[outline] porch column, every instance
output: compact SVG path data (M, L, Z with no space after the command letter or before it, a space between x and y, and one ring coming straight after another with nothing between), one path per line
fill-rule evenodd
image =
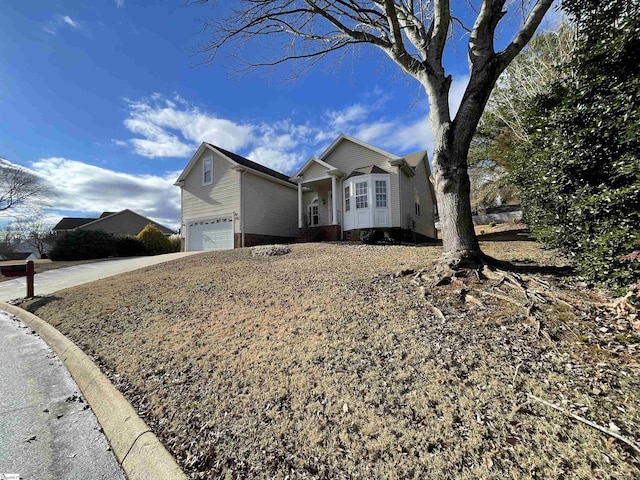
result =
M334 225L338 225L337 210L337 180L336 176L331 175L332 185L332 224Z
M304 228L303 203L303 189L302 184L300 181L298 184L298 228Z

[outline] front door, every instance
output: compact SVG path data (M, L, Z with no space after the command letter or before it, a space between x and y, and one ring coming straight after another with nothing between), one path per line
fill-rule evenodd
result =
M318 202L318 198L316 197L312 202L312 203L308 205L308 211L309 225L311 226L315 226L319 225L319 215Z

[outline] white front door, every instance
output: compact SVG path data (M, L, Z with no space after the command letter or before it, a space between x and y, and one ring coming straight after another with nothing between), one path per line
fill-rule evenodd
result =
M308 206L308 210L309 226L315 226L319 225L319 217L318 196Z

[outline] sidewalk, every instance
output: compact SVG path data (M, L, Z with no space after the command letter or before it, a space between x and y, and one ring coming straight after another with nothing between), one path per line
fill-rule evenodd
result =
M34 279L34 292L36 296L47 295L56 291L105 278L115 275L162 263L202 252L179 252L169 254L153 256L110 260L53 270L41 273L36 272ZM0 302L24 297L26 293L26 277L20 277L0 283Z
M0 312L0 415L0 474L19 474L22 480L41 480L126 479L103 434L100 425L80 393L76 384L62 363L44 342L21 322L5 312Z

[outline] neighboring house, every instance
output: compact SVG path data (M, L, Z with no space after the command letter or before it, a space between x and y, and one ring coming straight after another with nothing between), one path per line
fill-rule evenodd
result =
M186 251L222 250L268 243L291 242L297 235L297 186L291 182L287 176L209 143L202 143L174 184L181 188L181 230Z
M363 229L378 229L411 232L416 240L436 239L436 232L434 218L436 201L433 187L429 179L430 170L427 152L423 151L401 156L392 154L349 136L341 135L318 157L311 157L290 180L298 184L298 225L301 230L322 226L322 238L329 240L347 239L359 240L358 232Z
M168 236L176 232L171 229L128 209L117 212L104 212L99 218L84 218L64 217L53 229L54 233L57 235L71 231L80 230L100 230L115 236L132 235L137 235L147 224L153 224Z
M17 244L14 248L14 254L11 259L22 259L31 260L38 259L42 258L36 246L33 241L27 240ZM49 254L53 248L51 244L47 242L43 242L42 246L45 256Z
M485 225L494 222L498 224L509 222L517 222L523 220L523 211L520 204L516 204L514 205L503 205L486 208L485 212L473 215L473 221L474 225Z

